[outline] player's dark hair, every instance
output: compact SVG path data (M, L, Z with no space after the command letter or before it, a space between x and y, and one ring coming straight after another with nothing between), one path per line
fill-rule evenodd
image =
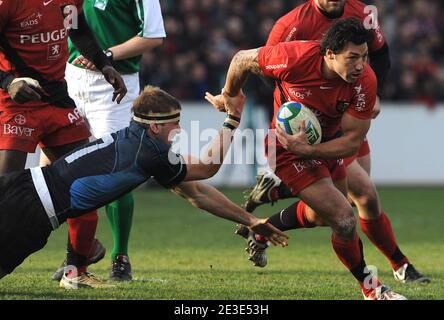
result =
M144 114L148 115L150 113L167 113L174 110L181 110L181 106L178 100L168 93L158 87L147 85L140 94L135 100L133 104L132 111L134 113Z
M327 49L331 50L335 53L341 52L349 42L359 45L372 41L372 34L369 30L364 27L362 22L355 18L339 19L327 30L323 37L321 41L321 55L325 55Z

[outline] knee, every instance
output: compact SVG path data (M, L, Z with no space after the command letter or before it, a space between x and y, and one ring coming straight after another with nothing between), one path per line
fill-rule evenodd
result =
M335 233L341 236L348 238L353 236L356 230L356 219L354 215L353 211L351 207L350 207L346 209L343 209L342 214L339 214L335 220L332 226L333 229Z
M377 194L375 188L372 184L368 184L366 185L362 185L359 187L353 189L350 189L350 194L351 192L353 202L359 207L363 207L369 209L367 210L371 210L378 207L378 199Z

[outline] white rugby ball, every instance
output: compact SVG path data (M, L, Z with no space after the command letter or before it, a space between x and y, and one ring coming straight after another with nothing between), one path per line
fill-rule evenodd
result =
M316 116L309 108L302 104L294 101L290 101L283 104L279 109L276 116L276 124L279 126L289 134L291 135L295 134L299 132L302 121L305 121L306 128L305 132L307 135L309 144L317 144L321 142L322 136L322 132L320 124Z

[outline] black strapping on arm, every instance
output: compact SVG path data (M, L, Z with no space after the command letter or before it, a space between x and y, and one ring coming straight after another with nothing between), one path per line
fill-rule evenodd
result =
M82 55L92 62L93 62L97 69L102 70L106 65L111 66L111 62L109 60L103 52L99 45L86 20L84 13L81 13L78 17L78 28L74 29L70 29L69 35L73 43L79 50Z
M12 81L15 77L13 74L0 70L0 88L4 89L6 92L8 86Z
M382 93L383 93L384 83L389 71L391 65L388 45L385 43L383 47L378 50L369 53L370 63L371 66L376 75L377 79L377 95L381 97Z

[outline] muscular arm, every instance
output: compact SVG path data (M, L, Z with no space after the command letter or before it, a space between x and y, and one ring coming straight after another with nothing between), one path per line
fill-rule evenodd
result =
M224 91L230 96L234 96L238 94L247 80L249 74L252 73L258 75L263 75L258 62L258 49L251 49L249 50L242 50L237 53L233 58L230 64L227 74L226 82L224 87Z
M106 66L111 66L111 63L103 52L98 43L87 23L84 13L80 13L78 17L78 28L73 28L69 30L69 35L73 43L79 50L82 55L92 62L93 62L97 69L102 70Z
M327 142L312 146L313 147L312 156L314 158L321 158L328 159L341 158L353 155L358 151L370 127L371 120L362 120L354 117L344 112L341 123L343 135L336 139L331 140Z
M198 182L183 182L171 189L175 193L186 199L188 201L194 206L221 218L229 220L246 225L247 226L256 233L262 235L267 240L276 245L278 244L284 247L286 246L288 237L282 232L267 222L269 219L259 219L239 207L232 202L214 187Z
M307 141L307 137L304 131L305 128L299 133L295 135L289 135L280 129L277 133L279 139L282 144L287 150L296 154L304 158L315 159L332 159L343 158L355 154L358 150L367 133L370 126L371 120L362 120L352 116L345 112L342 117L341 126L343 133L341 137L322 143L315 145L309 145Z
M192 181L194 182L183 182L171 189L176 194L184 198L194 206L198 208L206 211L214 215L234 222L241 223L247 226L251 226L255 224L258 219L236 205L220 192L212 186L199 182Z
M209 178L213 176L218 172L231 145L234 133L234 131L227 128L220 129L218 134L212 141L201 160L188 156L186 157L187 167L187 173L184 181L197 180L201 180Z
M160 46L163 42L163 38L146 38L139 36L135 36L127 41L113 47L109 48L113 53L113 60L115 61L120 60L124 60L133 57L141 55L146 52L156 47Z

